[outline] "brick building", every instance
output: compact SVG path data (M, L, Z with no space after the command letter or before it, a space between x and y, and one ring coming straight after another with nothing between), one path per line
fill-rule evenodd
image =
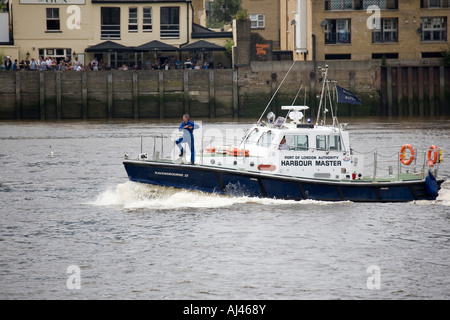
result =
M450 0L287 0L243 0L242 5L248 12L252 21L252 32L272 41L274 51L291 52L294 60L362 60L381 59L384 55L387 59L414 60L441 57L441 52L449 49L449 32Z

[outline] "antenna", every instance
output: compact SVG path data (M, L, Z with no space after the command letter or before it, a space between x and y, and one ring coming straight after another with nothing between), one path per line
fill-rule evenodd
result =
M284 77L274 94L267 105L260 117L257 123L259 124L263 116L267 110L269 106L278 92L282 85L286 79L288 75L294 66L296 62L295 60L294 60L290 68Z

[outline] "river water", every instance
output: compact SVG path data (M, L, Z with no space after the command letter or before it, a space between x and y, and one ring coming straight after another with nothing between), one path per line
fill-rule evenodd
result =
M154 187L129 182L121 161L125 153L136 155L140 149L140 133L170 133L180 124L181 121L120 121L0 122L0 157L1 169L0 192L0 299L191 299L195 300L262 299L450 299L450 182L444 183L438 200L414 202L401 204L304 201L300 202L251 198L244 196L223 196ZM436 144L450 151L450 119L342 119L349 124L353 149L369 153L373 148L410 143L425 147ZM247 128L253 121L203 120L203 128L240 131ZM444 161L439 170L440 177L450 180L450 161Z

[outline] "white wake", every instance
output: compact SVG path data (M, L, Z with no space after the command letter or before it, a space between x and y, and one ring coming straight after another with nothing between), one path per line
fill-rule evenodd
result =
M101 193L92 204L99 206L111 206L115 205L130 209L135 209L144 208L165 210L170 209L193 208L219 208L252 203L267 206L281 206L297 204L308 204L329 205L333 202L316 201L312 200L301 201L251 197L245 196L231 196L208 193L197 191L186 190L142 184L129 181L111 188Z

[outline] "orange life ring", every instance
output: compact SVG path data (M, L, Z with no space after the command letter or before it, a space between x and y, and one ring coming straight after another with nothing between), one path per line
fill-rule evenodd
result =
M243 156L244 154L244 153L243 149L237 148L229 148L227 151L227 155L232 156ZM249 155L249 151L247 148L245 151L245 157L248 157Z
M431 145L427 153L427 162L430 167L433 167L436 163L438 159L438 153L437 148L435 145ZM432 160L432 155L433 151L434 153L433 159Z
M400 150L400 161L405 165L410 165L413 161L415 157L415 153L414 148L409 144L405 144L407 145L403 145ZM410 156L407 160L406 158L406 154L405 150L408 149L409 149L410 153Z
M213 147L207 147L205 151L207 152L205 153L215 153L215 148Z

